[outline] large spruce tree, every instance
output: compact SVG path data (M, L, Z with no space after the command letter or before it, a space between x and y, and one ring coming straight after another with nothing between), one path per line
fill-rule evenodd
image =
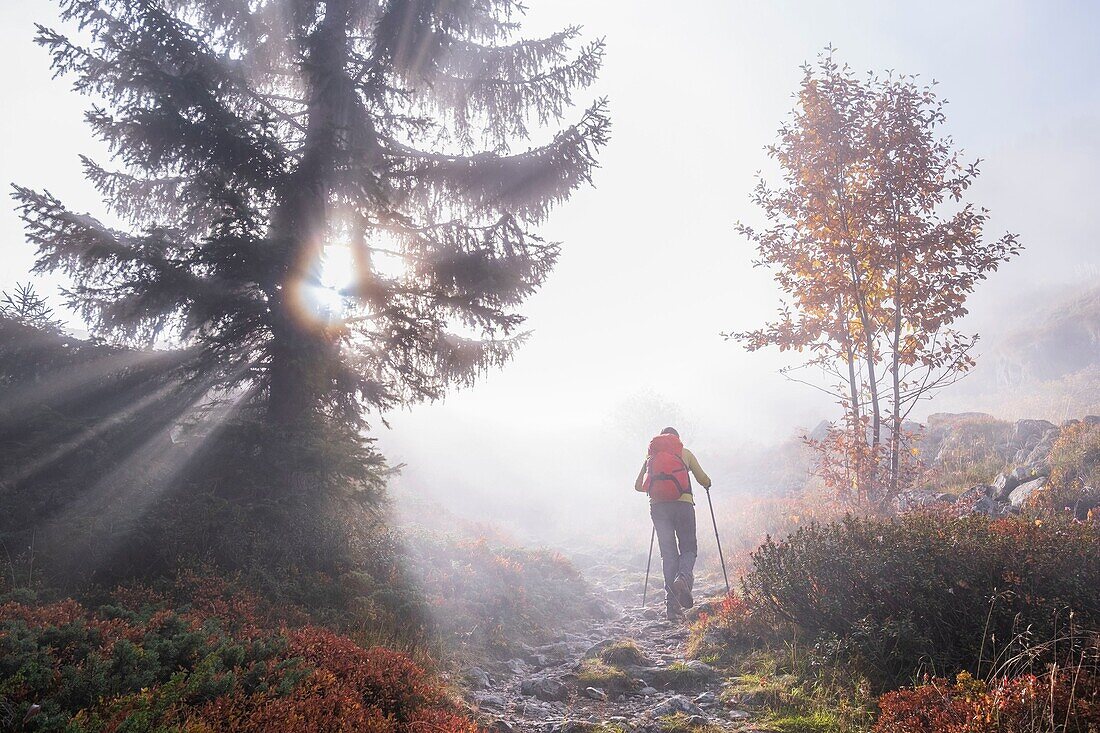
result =
M519 37L523 6L513 0L60 0L63 32L42 26L37 39L51 52L54 69L94 102L86 120L114 154L110 164L84 159L85 174L101 193L113 217L110 225L71 210L48 192L15 188L30 239L38 248L37 271L61 271L73 279L70 300L97 333L130 344L172 339L193 349L192 373L220 387L247 387L264 420L293 432L326 421L362 432L368 415L421 399L431 399L506 359L521 339L518 305L544 281L559 251L533 231L550 210L589 180L609 127L602 99L564 128L576 92L593 83L601 63L603 42L580 43L576 26L534 41ZM351 285L334 294L320 283L321 263L328 247L350 247L355 270Z

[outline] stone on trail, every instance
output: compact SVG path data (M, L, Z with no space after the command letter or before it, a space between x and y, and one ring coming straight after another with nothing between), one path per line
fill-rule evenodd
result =
M675 695L651 708L648 712L652 717L657 718L682 713L692 716L697 715L705 718L705 714L701 707L700 707L683 695Z
M493 733L513 733L514 729L511 724L506 721L498 719L493 721L489 726L489 730Z
M492 685L491 679L487 673L479 667L472 667L465 671L465 679L472 689L479 690L489 689Z
M587 649L584 654L584 659L594 659L598 657L603 650L613 645L615 641L611 639L605 639L598 642Z
M503 709L507 707L507 700L501 695L497 694L477 693L473 698L479 706Z
M655 688L650 686L646 686L639 690L638 694L645 696L650 696L658 694L660 692Z
M547 677L538 677L523 680L521 684L521 693L528 696L532 696L547 702L567 700L568 690L561 681Z
M713 691L707 691L697 696L694 701L701 706L713 705L717 701L717 697Z
M587 687L584 691L585 696L591 699L599 701L607 701L607 693L594 687Z

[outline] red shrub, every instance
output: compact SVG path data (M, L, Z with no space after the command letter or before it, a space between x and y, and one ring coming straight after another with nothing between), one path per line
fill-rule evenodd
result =
M879 700L881 715L874 729L875 733L1092 733L1100 730L1100 676L1084 671L1069 669L1041 677L1026 675L990 684L978 682L963 673L954 684L940 678L915 688L886 693Z
M93 613L72 599L41 606L10 603L0 606L0 688L9 691L9 701L24 708L34 702L44 705L44 716L69 724L68 731L99 731L159 729L255 733L277 730L310 732L349 731L376 733L474 733L478 727L451 704L433 678L407 655L384 648L363 648L348 637L314 625L290 623L259 598L217 577L189 574L181 578L170 602L141 589L122 589L113 596L119 607ZM123 638L130 646L115 646Z

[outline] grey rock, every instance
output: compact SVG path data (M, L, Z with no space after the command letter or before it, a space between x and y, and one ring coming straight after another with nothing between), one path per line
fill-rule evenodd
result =
M727 711L726 715L730 720L737 721L743 721L752 718L752 713L744 710L735 709Z
M718 699L713 691L707 691L697 696L693 701L701 706L713 705Z
M936 497L938 502L941 503L953 504L958 501L958 497L953 494L947 493L941 493Z
M600 653L615 643L615 641L611 639L605 639L598 642L587 649L584 654L584 659L594 659L599 657Z
M1046 477L1040 477L1022 484L1012 491L1009 497L1010 504L1014 507L1020 507L1038 491L1043 488L1047 480Z
M480 707L490 707L504 709L508 706L508 702L504 696L498 694L476 693L474 699Z
M701 727L706 725L708 721L705 715L691 715L688 720L688 724L693 727Z
M976 485L969 488L958 496L958 502L969 502L978 500L981 497L990 497L993 491L993 487L988 485Z
M469 686L473 689L481 690L490 688L492 684L491 678L484 670L479 667L472 667L466 670L464 676Z
M646 686L638 691L640 695L649 696L655 695L660 692L655 688L650 686Z
M521 690L522 694L535 697L544 701L565 701L568 696L568 688L559 680L547 677L537 677L523 680L521 684Z
M699 660L689 660L684 666L691 671L704 676L712 677L718 675L715 669L709 665Z
M584 691L585 696L591 699L599 701L607 701L607 693L594 687L587 687Z
M506 721L498 719L492 722L488 729L494 733L513 733L514 729L511 724Z
M1028 440L1033 439L1037 440L1047 431L1056 427L1047 420L1027 419L1023 419L1016 422L1013 438L1013 442L1017 445L1022 445L1026 444Z
M1100 424L1100 416L1096 415L1087 415L1083 418L1083 422L1089 425L1096 425Z
M652 708L647 712L654 718L667 716L679 713L683 713L690 716L696 715L705 717L704 711L700 707L683 695L675 695L663 701Z
M1015 481L1017 487L1022 484L1029 482L1041 476L1049 475L1049 467L1039 463L1035 463L1017 467L1012 471L1011 476Z
M992 490L990 494L990 498L1000 501L1006 500L1011 491L1019 485L1020 481L1012 477L1012 474L1001 474L996 478L991 486Z

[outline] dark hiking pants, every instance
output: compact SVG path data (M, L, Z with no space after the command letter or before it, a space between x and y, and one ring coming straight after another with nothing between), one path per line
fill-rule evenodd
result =
M667 606L680 606L673 601L672 585L677 575L683 575L690 591L693 585L693 571L698 551L697 547L696 524L694 506L684 501L671 501L651 504L651 514L661 554Z

